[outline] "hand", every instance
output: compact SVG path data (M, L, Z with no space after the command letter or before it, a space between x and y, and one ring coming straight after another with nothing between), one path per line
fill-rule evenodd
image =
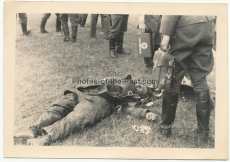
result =
M147 112L145 117L147 118L145 119L152 121L156 121L157 123L158 116L155 114L151 112Z
M145 33L145 28L146 28L145 24L141 23L143 24L139 24L139 29L141 33Z
M164 52L165 51L169 48L169 44L170 36L166 35L163 35L162 41L161 44L161 48Z

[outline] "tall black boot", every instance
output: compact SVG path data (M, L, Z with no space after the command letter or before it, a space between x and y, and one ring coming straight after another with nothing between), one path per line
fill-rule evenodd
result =
M85 26L88 15L89 14L82 14L82 21L80 26L83 27Z
M109 55L114 58L117 58L118 57L115 50L116 40L116 38L109 38L109 44L110 50Z
M162 107L162 115L161 120L162 120L160 128L160 133L163 135L161 136L167 137L167 138L171 136L171 127L175 119L176 110L178 101L178 93L176 93L165 91L164 93Z
M152 74L153 66L152 58L150 57L144 57L145 69L145 73Z
M207 90L205 91L195 92L196 100L197 104L196 105L196 114L198 123L197 127L198 128L194 130L195 136L198 136L203 142L207 142L209 135L210 130L209 127L210 110L211 108L210 94L209 90ZM196 138L198 137L194 137Z
M31 30L27 30L27 22L22 22L21 25L22 31L24 36L25 35L29 35L31 32Z
M56 32L61 32L62 31L61 26L60 15L57 15L56 20Z
M152 57L144 57L144 61L146 69L147 68L153 68L153 61Z
M65 36L63 40L65 42L69 42L70 41L69 34L69 30L67 22L62 21L61 25L62 23L62 26L64 33Z
M41 24L40 27L40 33L42 34L47 33L49 32L45 30L46 22L47 22L47 18L42 18Z
M128 55L131 53L126 52L123 47L123 45L124 33L122 32L121 31L117 37L117 42L116 53L120 54L124 54Z
M95 38L96 34L96 29L98 18L98 16L92 15L91 16L90 30L90 38Z
M76 42L77 33L78 29L78 26L72 26L72 35L71 42L74 43Z
M144 57L144 61L146 69L145 71L147 71L145 72L151 74L152 73L153 65L153 59L155 52L156 51L157 51L160 46L156 44L154 45L152 41L153 37L151 35L151 41L154 46L155 47L151 49L151 55L152 53L151 57Z

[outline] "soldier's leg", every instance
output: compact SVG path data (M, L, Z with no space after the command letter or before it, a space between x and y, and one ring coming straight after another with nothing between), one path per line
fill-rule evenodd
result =
M28 140L28 144L31 145L45 145L50 142L54 142L71 134L74 130L78 130L87 126L93 125L96 122L107 116L112 112L113 108L113 104L112 104L104 98L103 98L99 96L92 96L90 100L84 100L75 107L73 111L66 116L66 117L50 126L46 127L42 129L42 133L44 137L40 139L36 139Z
M190 57L188 59L188 71L190 75L193 86L195 93L197 103L196 106L196 114L198 123L194 133L200 136L202 141L207 142L209 135L210 130L209 127L209 121L211 108L211 104L209 88L207 83L206 76L210 73L212 69L214 64L214 60L212 50L213 46L214 28L214 23L212 22L208 22L206 23L200 24L203 25L203 29L205 29L202 34L205 36L202 41L202 42L198 44L194 47L194 51Z
M144 57L144 61L146 69L146 72L150 74L152 73L153 65L153 57L156 50L158 50L159 46L160 45L156 45L155 42L154 37L155 39L156 33L151 33L150 39L151 45L151 57Z
M91 14L91 18L90 29L90 36L91 38L95 38L96 34L96 28L99 14Z
M84 27L88 16L88 14L81 14L82 19L81 17L82 20L81 25L79 26Z
M40 33L42 34L47 33L49 32L45 30L46 23L51 14L52 13L47 13L43 14L43 15L40 26Z
M144 61L146 69L151 69L149 71L145 71L151 74L152 68L153 68L152 55L151 57L144 57ZM151 45L155 44L154 41L154 37L152 35L152 33L150 39ZM154 50L152 49L151 50L152 53L150 54L153 55ZM153 48L155 47L151 47Z
M109 14L109 20L110 28L112 25L112 21L111 14Z
M78 26L81 22L80 14L69 14L71 24L72 30L72 35L71 42L75 43L76 41L77 36Z
M158 50L159 46L157 45L156 45L155 41L155 37L157 36L159 21L160 16L156 15L145 15L145 23L146 27L145 32L147 33L151 33L151 50L152 54L151 57L144 57L144 62L147 69L146 68L146 72L150 73L152 72L153 62L152 63L153 59L153 56L156 50Z
M68 20L68 16L69 18L68 14L64 13L61 13L60 15L60 19L62 26L63 31L65 36L63 40L65 42L69 42L70 40L69 35Z
M201 79L197 85L197 82L193 82L194 89L195 93L196 103L196 107L197 125L197 129L194 130L195 136L198 135L201 137L202 142L207 142L209 135L210 131L209 126L209 122L211 109L211 105L210 94L206 79L206 77L205 77ZM196 136L195 138L197 138Z
M58 13L56 13L56 32L61 32L62 31L61 27L60 14Z
M123 15L123 19L121 23L121 28L119 34L118 32L117 41L116 53L123 54L131 54L127 52L126 52L123 47L124 37L124 32L128 31L127 30L128 23L128 19L129 15Z
M26 13L21 13L17 14L19 15L19 22L20 22L23 34L24 35L29 35L31 32L31 30L27 30L27 17Z
M123 22L124 16L119 14L113 14L111 15L112 21L112 25L110 29L109 36L109 44L110 50L109 55L114 58L117 58L118 56L115 49L116 47L117 41L117 37L119 36L121 29L122 24Z
M102 28L105 34L106 39L109 39L109 31L110 29L109 16L108 14L100 14L101 18Z
M172 80L171 87L168 94L165 99L163 98L162 115L162 123L161 125L164 132L170 132L171 135L171 125L174 121L175 115L170 115L170 111L174 114L173 108L176 103L177 99L172 96L177 95L180 91L180 85L185 73L184 68L188 70L191 77L193 83L200 85L204 88L206 87L202 80L202 84L198 84L200 80L208 74L206 73L212 71L209 67L213 65L213 61L207 57L202 57L206 55L213 56L209 54L209 49L199 48L196 43L207 44L206 48L207 47L212 48L212 45L207 42L213 41L212 37L208 36L211 32L209 31L210 25L202 26L207 23L198 23L200 24L195 24L183 27L179 29L175 29L174 34L170 39L170 43L171 47L170 52L175 58L175 72L176 76L175 80ZM207 91L203 91L203 93L196 95L198 100L207 100ZM198 54L201 54L201 57L199 58ZM206 66L202 63L208 63ZM198 110L199 108L198 103L197 108ZM184 64L178 64L182 62ZM168 100L166 99L169 95ZM172 110L169 109L171 106ZM194 89L199 89L198 87ZM168 115L166 115L169 114L169 118ZM200 60L205 60L203 61ZM207 102L209 101L204 101Z
M175 78L176 79L172 80L170 90L164 91L163 97L162 108L162 112L160 129L160 133L165 137L170 137L171 135L171 128L175 119L177 106L178 102L178 96L180 92L180 86L185 74L186 70L186 62L184 59L183 61L177 62L176 61L175 68Z
M77 95L73 93L69 93L67 94L58 100L53 103L48 111L44 112L41 116L35 123L31 125L28 131L16 133L14 136L15 143L16 142L22 141L26 142L27 139L34 138L40 135L42 135L41 133L41 129L47 126L51 125L65 117L65 116L71 112L78 103L79 102L78 99Z

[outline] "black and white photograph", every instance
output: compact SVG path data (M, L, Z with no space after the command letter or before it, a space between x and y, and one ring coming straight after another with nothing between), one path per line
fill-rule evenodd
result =
M13 30L11 41L15 43L10 46L15 53L8 53L12 57L14 81L11 106L12 133L6 136L15 149L22 147L31 150L42 147L47 150L48 146L61 149L66 146L78 148L112 149L116 148L137 149L191 149L196 151L203 150L215 151L220 145L217 139L218 135L217 130L222 130L222 139L228 140L228 130L227 123L221 128L220 116L218 117L220 109L228 114L228 105L224 102L217 108L218 103L216 77L218 54L227 56L227 52L219 53L218 43L220 38L219 33L228 30L217 30L219 24L223 23L223 16L216 11L212 13L208 12L191 14L149 10L148 6L153 4L145 4L146 9L133 11L139 4L126 5L126 3L114 5L110 12L105 8L111 8L111 3L91 2L86 3L82 2L55 2L59 5L69 6L71 11L55 8L50 7L43 13L39 9L42 5L35 2L22 2L18 5L16 1L14 6L27 5L35 9L25 10L19 9L14 11L15 18L12 26L5 26L4 35ZM228 146L220 142L224 149L223 154L219 159L226 159ZM83 4L80 10L73 11L73 4ZM101 6L101 11L84 8L89 4L90 8ZM122 11L125 7L130 7L130 13ZM222 82L222 88L227 89L227 82ZM142 154L143 159L152 157ZM227 121L228 116L223 116L223 121ZM209 159L206 155L198 157ZM120 11L116 5L122 6ZM182 155L176 159L187 157ZM7 16L7 8L4 15ZM36 157L40 154L32 154ZM122 157L117 154L117 158Z

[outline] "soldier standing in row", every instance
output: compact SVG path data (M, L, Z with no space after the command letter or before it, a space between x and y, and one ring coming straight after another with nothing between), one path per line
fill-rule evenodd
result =
M109 15L107 14L100 14L101 20L102 28L105 34L105 36L108 40L109 36L110 25L109 22ZM96 27L98 19L99 14L91 14L91 19L90 32L90 36L91 38L95 38L96 34Z
M51 14L52 13L44 13L42 18L40 28L40 33L42 34L47 33L49 32L45 30L46 23L49 18ZM62 31L61 28L60 14L58 13L56 13L56 32L61 32Z
M125 14L112 14L111 17L112 21L112 25L110 29L109 36L109 48L110 50L109 55L114 58L116 58L119 56L116 54L131 54L127 52L126 52L123 47L124 33L125 32L127 31L128 21L129 15Z
M85 27L86 22L88 15L89 14L81 14L81 17L82 21L80 26L83 27Z
M81 22L82 21L80 15L81 14L71 14L61 13L60 16L60 18L62 26L64 32L64 36L65 35L63 40L64 42L68 42L70 41L69 34L68 22L68 18L70 18L71 25L72 29L72 33L71 42L74 43L76 42L78 27L78 26Z
M18 14L19 18L19 22L20 22L23 34L24 35L29 35L31 32L31 30L27 30L27 17L26 13L20 13Z
M206 76L211 72L214 64L214 60L212 51L214 40L215 28L214 21L216 16L188 16L184 15L180 16L179 15L169 16L164 15L162 18L160 31L163 36L161 46L162 50L166 50L170 46L169 52L175 57L175 78L171 84L170 90L165 91L163 98L162 109L162 119L160 128L160 132L163 136L167 137L171 137L171 128L173 123L175 119L176 111L178 100L178 96L180 89L181 82L184 77L186 70L190 75L191 79L195 93L196 102L196 114L198 123L197 127L194 131L195 138L205 142L209 141L208 140L210 131L209 126L210 111L211 107L209 88L207 84Z
M153 65L153 57L156 50L160 47L161 39L161 34L159 32L160 27L161 15L139 15L139 29L143 31L142 32L146 33L150 33L151 47L151 57L144 57L144 61L147 73L152 73Z

